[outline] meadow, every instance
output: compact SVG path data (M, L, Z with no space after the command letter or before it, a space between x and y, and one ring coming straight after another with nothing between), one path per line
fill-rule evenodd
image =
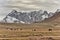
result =
M60 26L59 28L60 24L60 23L40 23L26 24L22 24L18 23L20 24L16 23L0 23L0 40L60 40Z

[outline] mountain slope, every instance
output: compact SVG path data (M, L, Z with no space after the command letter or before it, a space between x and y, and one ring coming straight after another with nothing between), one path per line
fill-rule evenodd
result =
M53 15L53 13L49 13L46 11L39 10L39 11L26 12L18 12L15 10L14 10L6 16L3 20L5 21L3 22L10 23L29 23L40 22L47 18L54 16Z
M55 23L59 23L60 21L60 12L55 12L53 16L49 18L44 20L45 21L41 21L44 22Z

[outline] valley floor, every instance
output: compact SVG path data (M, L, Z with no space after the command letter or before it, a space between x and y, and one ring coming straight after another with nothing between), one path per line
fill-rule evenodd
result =
M19 24L13 23L15 24L11 23L0 23L0 40L60 40L60 23L41 23L27 24Z

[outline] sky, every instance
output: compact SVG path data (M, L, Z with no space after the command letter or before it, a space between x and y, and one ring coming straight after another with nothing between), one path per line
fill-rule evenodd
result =
M58 9L60 9L60 0L0 0L0 20L1 20L8 14L13 10L16 9L14 10L22 11L26 11L39 10L47 10L49 12L54 12Z

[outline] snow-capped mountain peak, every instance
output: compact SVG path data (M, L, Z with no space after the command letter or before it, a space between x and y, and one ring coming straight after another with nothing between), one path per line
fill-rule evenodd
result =
M8 14L3 20L5 21L3 22L10 23L25 23L29 24L34 22L38 22L42 21L46 18L47 18L51 17L52 13L49 15L47 11L43 11L41 10L37 11L25 12L18 12L15 10L14 10Z

